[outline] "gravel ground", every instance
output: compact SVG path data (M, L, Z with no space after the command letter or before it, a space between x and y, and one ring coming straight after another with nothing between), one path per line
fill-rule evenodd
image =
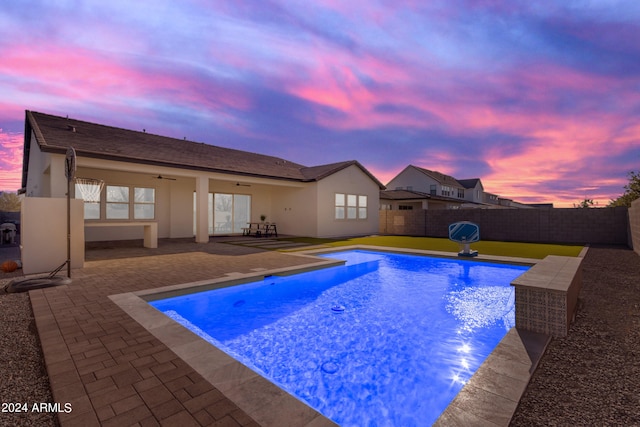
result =
M640 425L640 256L625 248L594 247L589 250L583 266L583 285L580 310L567 338L552 340L529 385L512 420L511 426L623 426ZM0 412L0 426L58 426L56 414L31 411L33 403L53 402L38 340L28 294L5 294L0 290L0 361L0 395L2 403L28 403L27 413L15 413ZM9 280L0 275L0 289Z
M0 426L27 426L32 427L47 426L59 426L56 413L34 411L33 405L43 403L53 403L48 379L34 320L29 297L27 293L14 294L5 294L2 289L9 279L0 279L0 364L0 401L2 405L0 409Z
M583 286L580 296L580 306L576 319L566 338L552 340L529 384L512 420L511 426L640 426L640 256L628 249L596 247L589 250L583 264Z

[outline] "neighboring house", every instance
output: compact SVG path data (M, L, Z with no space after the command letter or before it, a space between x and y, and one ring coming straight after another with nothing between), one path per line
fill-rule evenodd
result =
M380 191L381 209L446 209L491 208L511 208L528 209L538 207L537 205L528 205L504 198L492 193L485 192L482 182L479 178L459 180L451 176L416 166L410 164L387 184L388 190Z
M464 195L464 199L468 201L473 203L480 204L484 203L484 188L480 179L478 178L474 178L472 179L467 179L457 180L459 184L464 187L463 193Z
M411 206L415 208L419 204L421 209L455 209L473 207L479 207L483 204L484 190L480 179L474 179L458 180L451 176L412 165L409 165L387 184L388 190L380 192L383 203L393 209L403 209L398 206ZM396 191L403 191L409 193L393 193ZM410 192L410 197L402 199L403 195L408 197ZM391 204L386 202L393 199Z
M497 194L486 192L484 192L483 201L484 204L490 205L494 205L499 208L500 202L500 198Z
M64 198L66 193L65 156L68 147L74 147L77 155L77 177L101 179L106 183L97 203L84 203L85 241L140 239L143 235L142 227L135 227L136 222L157 223L157 236L161 238L182 238L195 236L197 242L207 242L210 235L240 234L248 222L259 222L263 214L268 222L276 222L278 234L318 237L331 237L377 233L378 227L379 191L385 187L361 164L354 160L319 166L308 167L280 158L113 127L35 112L26 111L22 192L26 198ZM113 227L114 223L128 226Z
M464 205L463 201L457 200L447 197L443 197L429 194L422 192L410 190L399 190L386 190L380 191L380 206L381 210L396 210L443 209L459 209Z

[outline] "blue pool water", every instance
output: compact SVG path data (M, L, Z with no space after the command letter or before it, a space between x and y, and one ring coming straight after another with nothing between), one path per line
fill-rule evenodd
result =
M269 277L257 282L150 302L155 307L342 426L419 426L432 424L514 324L514 295L509 283L529 267L358 250L333 253L324 256L347 261L345 265L285 277Z

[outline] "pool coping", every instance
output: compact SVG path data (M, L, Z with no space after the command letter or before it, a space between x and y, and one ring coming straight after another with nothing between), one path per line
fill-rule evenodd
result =
M358 249L433 256L472 261L486 261L525 265L533 265L542 260L537 259L482 255L472 258L458 257L457 253L365 245L352 245L342 247L313 249L291 253L287 255L309 258L310 263L292 267L265 270L257 269L251 273L229 273L225 277L108 296L111 300L261 425L284 425L318 427L323 426L336 426L334 422L306 404L149 305L148 301L165 298L186 293L190 290L205 290L246 283L272 275L293 274L343 264L345 261L320 258L314 255ZM512 328L441 415L434 425L508 425L533 372L550 339L547 335L523 331Z

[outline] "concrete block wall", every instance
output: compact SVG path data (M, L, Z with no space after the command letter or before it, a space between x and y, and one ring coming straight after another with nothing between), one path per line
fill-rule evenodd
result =
M425 221L426 219L425 210L381 210L379 216L380 234L396 235L425 236Z
M640 198L631 203L631 206L628 211L629 223L631 245L634 251L640 255Z
M391 210L380 212L380 234L388 234L439 237L448 237L448 224L459 221L470 221L480 225L480 239L486 240L561 243L628 244L628 231L629 221L626 207L616 208L586 209L500 209L440 210L411 210L407 211Z

